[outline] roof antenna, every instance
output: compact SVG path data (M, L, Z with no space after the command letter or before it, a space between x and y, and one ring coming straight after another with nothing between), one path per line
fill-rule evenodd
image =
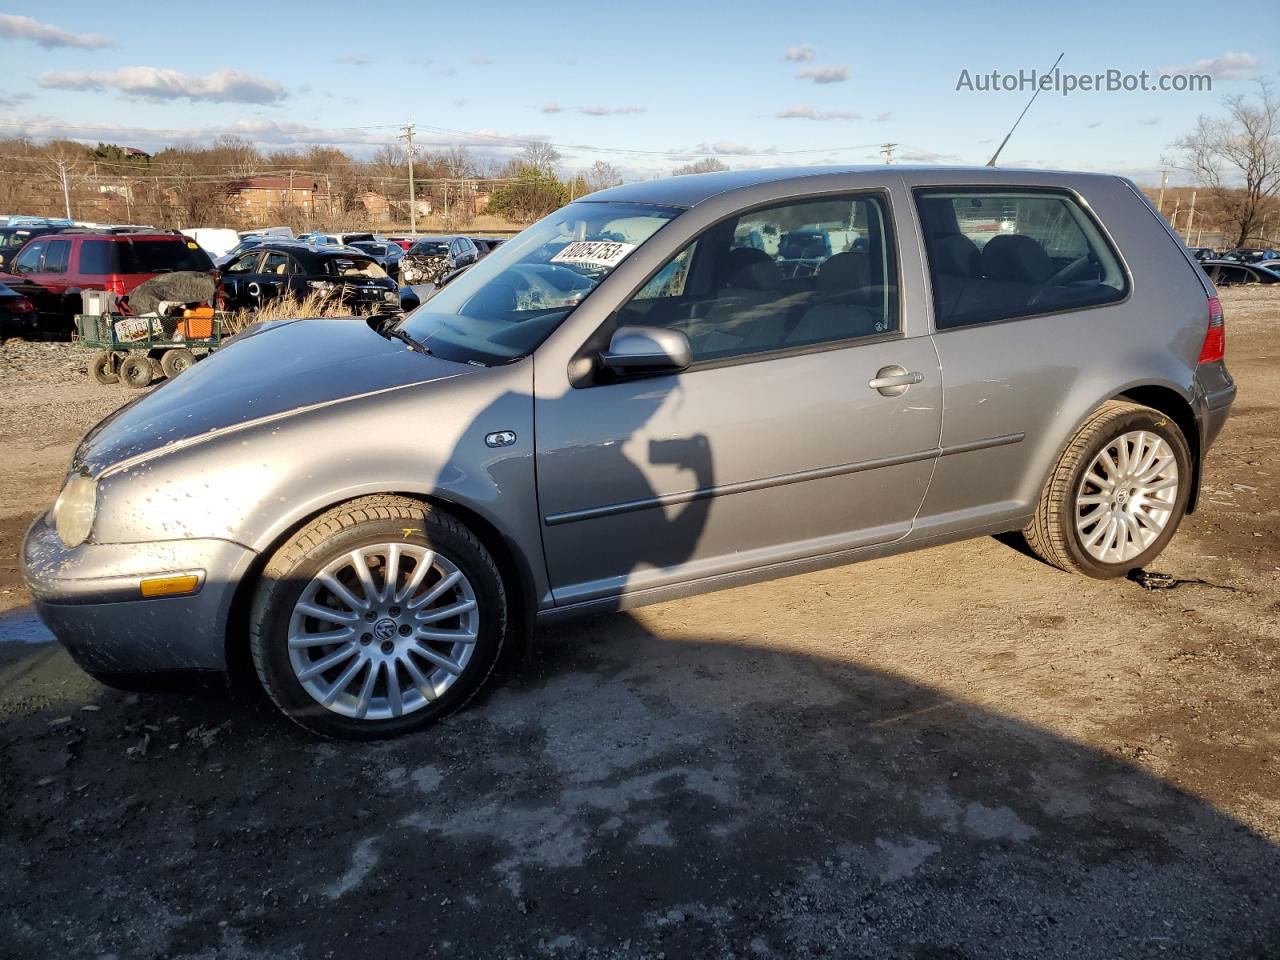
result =
M993 155L986 165L988 167L994 167L999 156L1004 147L1043 88L1037 83L1035 91L1010 130L1006 135ZM1063 51L1046 73L1052 73L1064 55Z

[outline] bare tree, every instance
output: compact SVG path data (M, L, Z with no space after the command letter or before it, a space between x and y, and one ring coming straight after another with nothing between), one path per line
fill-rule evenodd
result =
M689 164L676 168L672 171L673 175L684 175L726 171L731 169L717 158L703 158Z
M1263 219L1265 212L1280 189L1280 101L1270 81L1259 79L1256 101L1237 93L1224 99L1229 114L1225 117L1200 116L1194 131L1176 141L1172 146L1177 152L1176 166L1189 172L1205 189L1222 222L1236 234L1235 246L1245 246Z
M621 174L613 165L605 161L596 161L585 173L582 177L585 187L585 192L593 192L620 185L623 181Z
M532 140L526 143L519 157L520 164L544 174L554 174L556 167L562 158L560 153L553 144L546 140Z

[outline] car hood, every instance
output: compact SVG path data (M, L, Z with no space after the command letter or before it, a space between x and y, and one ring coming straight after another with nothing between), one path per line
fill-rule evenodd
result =
M386 391L473 373L483 368L451 362L409 350L403 342L382 337L362 318L326 318L276 322L241 335L190 369L104 419L85 438L76 453L72 467L94 474L145 456L182 447L239 427Z

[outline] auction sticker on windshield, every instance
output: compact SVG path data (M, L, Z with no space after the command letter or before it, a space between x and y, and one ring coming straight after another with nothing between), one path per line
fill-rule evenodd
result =
M552 263L589 265L594 266L613 267L620 263L637 245L620 242L605 241L573 241L550 259Z

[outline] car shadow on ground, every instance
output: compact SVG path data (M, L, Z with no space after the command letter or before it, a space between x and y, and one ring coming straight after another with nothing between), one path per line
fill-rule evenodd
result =
M65 677L76 671L56 647L7 645L0 682L6 722L0 737L0 933L7 956L274 956L917 957L1267 957L1280 948L1280 852L1274 844L1195 797L1109 755L888 674L731 635L663 638L623 613L543 632L536 661L435 728L394 742L350 744L314 740L265 709L220 695L128 695L86 683L87 696L50 681L32 685L32 671Z

